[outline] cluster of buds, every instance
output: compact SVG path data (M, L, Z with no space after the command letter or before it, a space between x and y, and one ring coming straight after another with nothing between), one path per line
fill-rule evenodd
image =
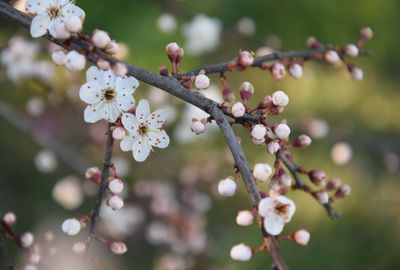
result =
M123 200L119 195L124 189L124 184L122 180L118 178L113 178L109 181L108 185L108 189L110 193L111 196L109 198L107 203L113 210L117 210L121 209L124 205L124 201Z
M86 65L86 57L78 52L74 50L67 52L67 53L63 50L57 50L52 53L51 57L53 62L57 65L64 65L68 70L73 71L79 71L84 69Z
M178 75L180 73L179 70L179 66L183 59L184 55L184 49L174 42L167 44L165 48L167 55L169 59L172 64L172 72L174 75Z
M82 31L83 22L84 18L82 17L75 16L71 16L64 22L57 24L54 30L55 38L59 39L64 40L68 39L75 35L80 34Z
M17 219L15 213L11 212L8 212L3 215L1 222L2 227L7 236L11 238L13 240L19 245L24 248L30 248L34 243L34 239L35 241L34 235L30 232L26 232L20 235L17 235L12 229L12 228L16 223Z

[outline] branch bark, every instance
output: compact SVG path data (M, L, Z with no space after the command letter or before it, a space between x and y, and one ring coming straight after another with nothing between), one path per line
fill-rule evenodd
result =
M0 261L2 261L3 267L4 270L14 270L14 267L10 260L6 250L5 247L3 238L1 232L0 234Z

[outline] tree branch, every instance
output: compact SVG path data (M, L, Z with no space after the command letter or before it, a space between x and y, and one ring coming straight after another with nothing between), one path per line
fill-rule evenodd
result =
M5 248L3 237L1 233L0 234L0 261L2 261L3 265L3 269L6 270L13 270L14 268L14 267L11 262Z

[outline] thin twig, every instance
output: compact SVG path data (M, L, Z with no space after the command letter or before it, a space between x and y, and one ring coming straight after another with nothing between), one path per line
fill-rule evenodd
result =
M2 234L0 234L0 261L2 261L3 265L3 269L6 270L13 270L14 268L14 267L10 260L6 250L5 248L5 244L4 243Z

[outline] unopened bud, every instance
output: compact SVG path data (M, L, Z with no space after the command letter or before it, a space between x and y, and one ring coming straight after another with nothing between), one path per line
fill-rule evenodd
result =
M92 36L92 41L95 46L101 49L105 48L109 43L110 43L111 39L108 33L102 30L95 30Z
M251 133L252 138L257 139L255 140L259 140L266 139L264 138L267 132L266 127L264 125L260 124L257 124L253 126Z
M359 53L359 51L358 47L354 44L347 44L345 48L345 52L348 56L353 57L357 57Z
M124 206L124 202L119 196L115 195L113 196L111 196L108 201L108 205L114 210L118 210L122 208Z
M340 198L346 197L350 195L351 193L351 187L348 185L344 185L340 187L335 194L335 197Z
M203 74L200 74L196 76L195 81L195 87L199 90L203 90L208 89L209 85L210 85L210 81L209 77Z
M96 64L97 64L98 67L103 70L106 70L110 69L111 65L109 61L103 59L99 59Z
M124 185L121 179L115 178L109 182L108 187L112 194L118 194L122 192L124 188Z
M271 68L271 73L274 79L280 80L284 78L286 74L286 70L284 65L280 63L275 63Z
M108 54L110 54L115 55L119 53L120 47L118 43L114 41L110 41L105 50Z
M234 117L242 117L245 113L246 109L244 105L240 102L236 102L232 107L232 113Z
M329 201L329 194L325 191L320 191L315 193L315 196L318 202L323 205L323 204L327 204Z
M351 71L351 75L354 80L358 80L359 81L363 80L363 70L361 68L357 67L352 67L350 73Z
M337 63L340 59L340 58L337 52L332 50L331 50L327 52L326 52L324 56L325 56L325 60L330 63L333 64Z
M101 172L99 168L97 167L91 167L86 170L85 175L86 178L89 179L97 184L100 183L101 177Z
M310 233L307 231L303 229L296 231L293 235L293 241L297 244L302 245L304 246L308 244L310 239Z
M71 33L67 30L65 25L64 23L61 23L57 24L54 30L55 34L55 37L58 39L63 39L61 40L69 39L71 37Z
M125 64L121 62L118 62L114 64L112 68L113 72L117 75L121 77L126 76L127 72L128 72L128 68L127 68L126 64Z
M203 121L196 120L192 122L191 130L197 135L199 135L203 133L204 133L206 127L204 123L201 122Z
M113 138L117 140L123 140L121 139L125 138L126 134L126 130L122 127L117 127L113 130L112 134Z
M309 37L306 41L307 48L308 47L314 49L322 47L321 46L321 45L318 40L314 37L310 36L312 37Z
M369 27L365 27L361 29L360 34L360 40L364 41L364 42L369 40L373 38L373 30Z
M8 212L3 216L2 221L6 224L8 224L6 225L10 227L13 226L16 222L16 215L12 212Z
M326 177L326 175L324 171L320 170L313 170L308 173L309 178L315 185L323 187L325 186L325 182L324 180Z
M238 60L238 64L243 67L248 67L252 66L254 62L254 58L250 52L246 51L241 51L239 54Z
M291 132L291 131L288 125L283 123L281 123L276 126L274 130L275 135L280 139L284 140L288 138Z
M251 211L247 210L242 210L244 211L239 211L236 217L236 223L240 226L249 226L253 224L254 216Z
M289 68L289 74L295 78L299 78L302 77L303 73L303 67L299 64L296 63L292 64Z
M301 135L297 138L294 140L293 145L293 146L298 147L305 147L311 144L312 140L311 139L309 136L302 134L304 135Z
M327 182L326 189L329 191L338 189L342 184L342 180L338 178L335 177L331 179Z
M77 16L71 16L65 23L65 27L69 32L74 33L78 33L82 31L82 23L81 19Z
M240 94L242 100L247 103L248 100L250 100L254 93L254 86L249 82L247 81L242 83L239 90Z
M28 232L24 233L23 233L20 238L20 241L23 248L27 248L31 246L32 245L34 241L34 237L32 233Z
M267 149L270 154L274 154L278 152L280 149L281 148L279 143L275 141L272 141L268 143L267 148Z
M117 255L121 255L127 252L127 247L125 243L121 242L113 242L110 246L110 250L115 254Z
M289 97L283 91L279 90L277 91L275 91L272 95L272 102L275 106L284 107L288 105L289 101Z

